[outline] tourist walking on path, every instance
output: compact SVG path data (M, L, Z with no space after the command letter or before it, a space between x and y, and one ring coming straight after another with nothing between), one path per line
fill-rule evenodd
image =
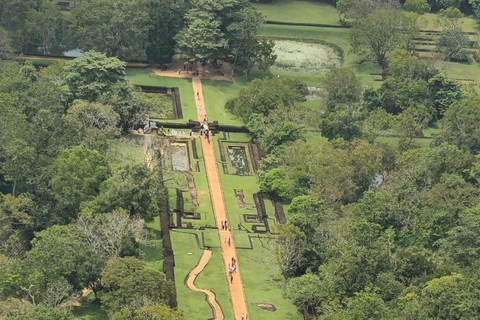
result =
M230 277L228 285L235 320L241 320L241 314L248 314L248 306L246 302L241 271L237 262L237 256L234 239L228 221L228 214L225 206L225 202L214 146L212 143L208 143L208 139L200 139L208 182L213 211L216 223L221 239L225 239L226 237L230 237L230 241L220 243L223 261L227 277ZM204 120L206 120L204 127L205 131L208 130L208 118L206 117L207 111L204 104L203 98L201 81L198 77L194 77L192 83L193 85L194 99L199 101L195 104L202 107L202 115L198 115L197 119L200 123ZM235 273L235 283L233 280L233 273ZM232 274L228 275L230 270L232 270ZM223 221L223 230L221 229Z

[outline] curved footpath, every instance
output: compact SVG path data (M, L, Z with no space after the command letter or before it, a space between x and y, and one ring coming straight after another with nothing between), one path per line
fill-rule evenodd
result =
M196 292L200 292L204 294L208 303L212 309L213 313L213 317L210 319L217 320L224 320L224 316L223 311L220 306L216 298L215 293L209 290L199 288L195 285L195 281L197 277L203 270L206 266L210 260L213 254L212 250L204 250L202 255L198 263L189 273L185 279L184 283L189 289Z
M204 137L200 137L203 153L213 210L217 227L218 227L226 277L227 277L234 315L235 320L243 320L242 315L247 315L248 311L247 306L240 269L241 263L238 259L234 241L233 234L230 230L221 230L221 225L222 221L229 221L226 209L214 148L215 139L212 136L210 143ZM193 77L194 98L197 106L198 121L203 121L206 113L208 115L204 102L201 82L199 77ZM228 274L228 267L232 262L233 257L237 262L236 272L233 275L233 281ZM230 238L230 245L225 241ZM230 227L230 222L227 223Z

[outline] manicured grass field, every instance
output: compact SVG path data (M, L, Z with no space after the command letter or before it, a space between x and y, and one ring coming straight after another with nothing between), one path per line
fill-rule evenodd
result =
M266 4L256 3L252 4L258 9L258 11L265 15L265 19L269 20L287 22L293 22L314 23L339 25L339 19L337 11L335 7L331 5L323 3L308 1L276 0L274 4Z
M212 80L202 80L202 87L204 95L204 100L207 110L209 121L217 121L221 124L238 125L243 125L242 120L225 110L225 104L228 99L236 96L240 90L246 86L248 80L240 78L235 82Z
M127 75L127 79L131 81L133 84L158 86L179 87L183 114L183 119L170 120L168 121L186 123L190 119L197 119L197 113L192 84L191 79L187 79L166 77L162 77L155 75L151 69L130 68L126 70Z
M274 254L273 240L265 238L253 238L253 250L243 249L237 250L238 257L241 268L242 276L251 319L274 320L299 320L303 318L296 308L284 295L284 280L277 266ZM272 303L277 309L275 312L267 311L253 305L255 303Z
M191 233L196 233L201 240L201 233L194 230L172 230L171 234L174 253L175 255L175 274L178 303L179 308L186 313L188 319L208 319L212 317L212 312L203 294L191 291L184 285L184 281L190 270L198 263L199 259L202 254L202 250L198 249L194 235ZM229 300L228 286L226 282L226 277L223 265L221 253L219 247L218 230L207 230L211 243L216 238L216 247L213 256L209 263L202 273L198 277L196 283L198 287L208 289L214 291L227 319L233 319L233 314L231 304Z
M234 319L233 310L228 289L227 276L223 263L223 259L218 236L218 230L214 229L206 229L204 232L205 236L209 239L208 245L212 247L213 255L210 261L206 267L198 277L196 283L200 288L207 288L215 292L217 300L221 306L225 315L225 319ZM193 319L197 317L192 317Z
M442 26L438 22L438 14L428 13L421 16L419 21L422 30L442 30ZM460 19L460 26L463 31L468 32L476 32L480 31L477 23L475 19L471 17L464 17Z

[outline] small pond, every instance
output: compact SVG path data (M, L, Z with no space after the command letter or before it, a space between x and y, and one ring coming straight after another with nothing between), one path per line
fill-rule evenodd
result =
M171 148L172 166L173 170L182 171L188 171L189 169L189 162L187 150L187 145L185 144L172 144Z
M238 175L244 176L249 175L249 170L247 157L245 147L232 146L228 146L228 153L232 166L235 170L235 174Z

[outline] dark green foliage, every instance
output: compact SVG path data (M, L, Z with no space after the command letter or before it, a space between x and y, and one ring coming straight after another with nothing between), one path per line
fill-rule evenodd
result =
M13 55L13 50L11 46L11 40L7 31L2 28L0 28L0 59L10 59Z
M73 320L75 319L72 313L65 309L56 307L50 307L43 305L38 305L28 312L24 314L6 318L9 320Z
M104 293L102 296L102 302L104 306L109 312L114 313L124 308L133 309L141 308L147 304L160 304L173 305L174 293L174 288L171 283L166 280L164 274L159 271L147 268L143 262L134 258L126 257L128 258L114 258L109 261L102 273L102 284L104 287Z
M173 38L181 28L186 10L187 10L187 2L182 0L148 0L148 9L150 16L151 25L148 34L148 44L146 48L146 52L148 60L158 63L166 63L171 61L174 51L175 42Z
M52 177L50 181L50 185L54 196L57 200L64 211L63 216L64 222L69 222L71 218L75 218L82 202L91 200L98 194L101 182L108 177L110 170L107 164L103 158L97 151L91 150L84 146L78 146L64 150L55 161L52 166Z
M158 214L158 208L156 204L156 197L157 193L156 184L156 179L153 173L144 165L128 166L117 169L112 176L101 184L99 197L94 201L98 204L100 212L109 212L117 208L123 208L129 211L130 215L139 215L143 217L148 221Z
M452 144L456 145L458 148L469 151L475 154L480 151L479 129L478 122L480 119L480 110L478 107L480 100L478 97L473 97L468 99L455 102L445 113L442 123L442 133L436 138L437 143L445 141Z
M91 101L97 100L101 94L111 89L114 85L125 81L125 63L116 58L107 58L105 54L100 53L93 51L89 51L82 56L66 64L64 70L65 83L69 88L71 95L71 100L80 99Z
M446 237L439 240L437 243L444 250L453 257L454 260L458 263L465 266L469 266L478 262L480 255L480 216L478 208L475 208L464 213L460 220L459 225L448 231Z
M331 108L338 104L347 104L356 103L360 101L360 97L362 89L360 82L352 71L348 69L342 68L331 70L326 76L324 83L324 87L327 91L327 106Z
M60 300L66 297L70 294L72 289L79 290L89 286L97 281L103 266L103 261L97 256L92 247L86 243L79 232L72 226L54 226L36 234L36 238L32 242L32 249L27 254L25 267L26 269L26 278L24 282L35 285L33 289L36 295L37 301L41 301L46 304L57 305L58 302L49 295L49 290L58 285L59 281L64 281L71 287L66 289L65 295L55 298ZM62 284L62 289L56 289L59 291L64 290Z
M257 64L260 69L265 70L275 62L276 57L273 53L273 42L257 39L257 34L263 23L263 18L260 13L255 10L247 0L222 1L196 0L192 2L192 7L185 16L186 24L175 36L176 46L183 59L187 61L202 63L214 62L218 59L224 59L233 63L233 67L240 67L245 75L249 73L253 66Z
M423 14L428 12L430 11L430 7L427 0L407 0L404 5L404 9L408 11L414 12L419 14Z
M351 41L352 49L374 58L382 68L383 71L382 76L385 78L388 72L388 65L387 54L393 50L401 48L408 48L409 43L414 37L417 30L416 21L416 17L403 12L399 10L384 9L380 9L356 21L353 25L351 36Z
M266 78L252 80L247 87L241 90L236 98L228 100L225 107L234 114L240 117L247 123L251 115L255 113L267 116L269 112L279 107L283 106L291 108L296 102L304 101L305 91L305 85L299 83L291 80L286 80L275 78Z
M444 55L447 60L460 61L467 61L467 50L470 46L470 42L467 35L463 33L461 29L457 28L451 29L443 30L440 34L437 46Z
M148 37L148 33L150 26L150 18L146 0L133 1L91 0L85 0L76 8L73 11L71 30L71 38L76 47L85 51L90 50L94 50L105 53L110 57L114 56L124 59L140 59L145 58L145 45Z
M339 107L336 111L330 112L328 114L322 121L321 125L321 129L322 135L330 140L340 138L342 138L349 141L355 138L360 137L361 133L361 125L362 115L357 108Z
M411 55L405 50L394 50L388 56L391 76L384 82L380 88L376 90L370 89L365 90L364 95L364 105L370 110L381 108L392 114L399 114L410 107L415 106L422 105L427 108L432 119L441 119L446 111L453 102L460 100L463 96L460 84L453 80L449 79L433 65L427 61L423 61Z

